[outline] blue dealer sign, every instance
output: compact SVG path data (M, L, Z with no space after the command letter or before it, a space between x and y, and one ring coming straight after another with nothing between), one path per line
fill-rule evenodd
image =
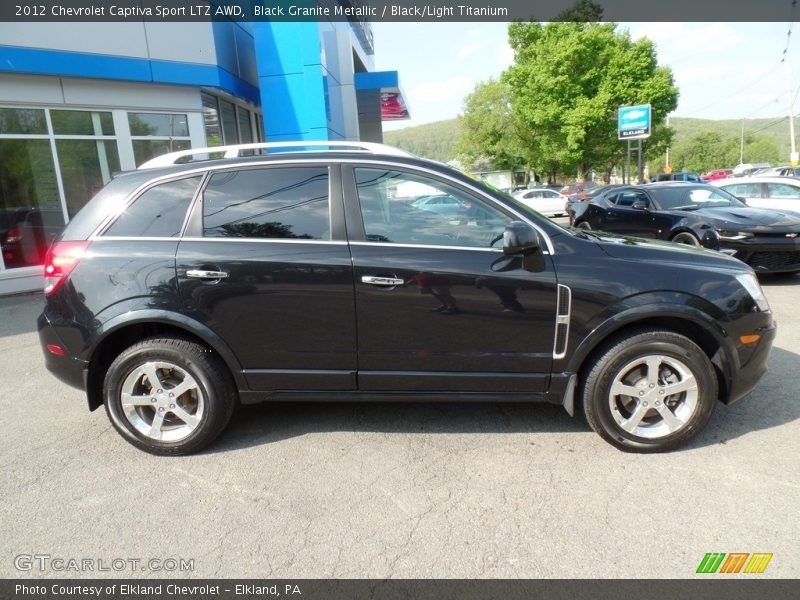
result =
M629 140L644 139L650 137L651 131L651 105L642 105L627 107L621 107L618 112L618 139L623 140Z

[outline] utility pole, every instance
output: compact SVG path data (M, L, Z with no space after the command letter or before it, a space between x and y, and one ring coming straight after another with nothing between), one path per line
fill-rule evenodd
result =
M744 138L744 119L743 117L741 121L740 138L740 160L739 165L743 164L743 160Z
M792 166L797 166L800 158L797 151L795 139L794 118L794 100L792 86L791 73L788 58L785 56L783 60L785 67L786 78L788 90L788 103L790 142L790 148L791 150L790 159Z
M665 166L665 172L669 172L670 162L670 148L668 145L666 149ZM671 116L667 115L666 120L666 127L669 128L669 121L670 117Z

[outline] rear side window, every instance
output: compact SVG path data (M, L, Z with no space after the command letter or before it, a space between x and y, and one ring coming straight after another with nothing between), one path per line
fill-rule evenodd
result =
M327 167L288 167L240 170L213 174L203 194L203 220L204 236L211 237L330 240L329 179Z
M161 184L147 190L136 199L105 232L103 236L130 237L176 237L180 234L188 208L202 178L198 176Z
M800 188L792 186L787 184L767 183L768 196L771 198L792 199L800 199Z

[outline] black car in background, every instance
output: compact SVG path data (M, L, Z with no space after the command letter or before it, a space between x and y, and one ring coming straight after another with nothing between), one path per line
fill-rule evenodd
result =
M62 380L86 391L90 411L104 405L113 426L129 443L155 454L185 454L207 446L224 430L237 404L267 401L495 401L550 402L582 415L605 440L626 451L655 452L683 446L706 426L718 401L734 403L750 392L764 373L775 330L771 311L752 269L733 258L695 248L608 236L563 227L454 169L385 146L358 142L299 142L183 151L154 159L137 171L117 176L72 219L49 251L44 265L46 305L37 323L47 368ZM398 201L421 189L452 196L472 206L465 214L444 216ZM225 159L181 162L211 153L225 152ZM256 147L271 150L265 156L240 156Z
M709 185L672 182L651 184L642 186L623 186L610 189L594 197L590 202L575 206L573 223L577 228L600 230L624 235L663 240L720 250L741 260L760 273L800 272L800 213L751 207L727 192Z

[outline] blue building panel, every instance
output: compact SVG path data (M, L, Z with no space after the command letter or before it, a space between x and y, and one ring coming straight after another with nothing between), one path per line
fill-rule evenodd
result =
M104 79L113 80L217 88L260 105L260 94L256 87L217 65L211 65L85 53L4 46L0 46L0 72Z

